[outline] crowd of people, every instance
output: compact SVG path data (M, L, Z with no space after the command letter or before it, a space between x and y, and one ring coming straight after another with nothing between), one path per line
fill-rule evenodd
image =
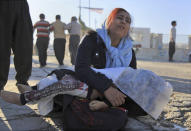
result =
M65 64L63 63L64 59L65 53L66 40L66 36L65 32L67 29L70 35L69 42L69 49L71 61L72 66L73 65L75 65L75 61L78 47L80 40L81 25L77 22L77 19L74 15L71 19L71 21L69 24L65 24L65 23L61 21L61 17L60 15L56 15L55 20L56 21L50 24L47 20L46 22L44 13L39 15L40 20L34 24L33 31L37 30L37 32L36 37L37 35L36 45L38 53L39 59L40 67L45 67L47 63L46 64L47 58L47 51L50 37L49 36L52 31L54 34L54 41L53 45L56 58L60 67L61 67Z
M28 8L27 2L24 0L17 4L13 1L0 3L0 17L2 17L0 24L1 29L0 32L0 48L2 55L0 55L0 62L6 64L0 64L0 97L11 104L24 105L30 102L38 101L51 96L51 98L59 94L68 94L74 96L76 96L90 100L89 108L94 111L104 109L113 109L109 107L119 107L128 110L128 114L132 116L140 116L150 114L139 104L132 97L125 93L128 89L127 88L122 91L121 87L128 81L125 80L122 86L116 84L113 79L106 75L110 68L116 69L115 75L120 72L121 68L125 69L128 68L135 70L137 69L137 63L135 54L133 48L132 40L130 38L129 34L131 23L131 17L128 11L122 8L115 8L109 15L101 28L94 31L89 31L84 37L79 46L81 25L77 23L77 17L71 17L71 23L67 24L63 23L60 15L56 15L56 21L51 24L47 21L45 21L45 15L40 13L40 21L36 22L33 29ZM40 67L46 66L47 52L49 41L49 36L50 32L54 32L54 47L55 55L61 67L63 64L66 40L65 30L69 30L70 37L69 42L69 49L71 56L71 62L75 69L73 70L63 69L55 70L45 78L41 80L36 86L29 86L27 82L31 74L32 64L32 50L33 44L32 40L33 32L37 28L37 45ZM3 89L7 81L9 69L11 48L13 51L15 68L17 73L16 78L18 88L21 94L2 90ZM158 115L161 113L161 109L158 114L153 118L158 118ZM82 112L81 116L86 118L86 115ZM71 103L71 107L75 105L75 103ZM41 104L46 104L44 100ZM157 99L159 98L152 97L152 99ZM159 90L154 88L155 92ZM167 98L164 102L168 102ZM117 130L122 128L120 126ZM165 91L159 93L165 93ZM148 82L146 82L148 87Z

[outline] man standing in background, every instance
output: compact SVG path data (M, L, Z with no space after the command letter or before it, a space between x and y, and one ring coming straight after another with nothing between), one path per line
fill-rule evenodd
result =
M70 35L69 44L69 48L71 61L72 65L75 65L75 63L77 52L78 47L80 40L80 36L81 26L78 22L77 24L77 19L74 15L71 19L71 23L70 23L66 25L66 29L68 29Z
M40 68L41 68L45 67L47 63L46 64L47 56L47 51L49 43L49 39L50 29L49 31L50 25L48 21L45 21L45 16L44 14L40 14L39 17L40 17L40 21L36 22L35 26L34 24L34 28L33 30L37 29L37 40L36 44L38 52L39 58Z
M26 0L2 0L4 1L0 1L0 90L3 90L5 85L6 85L8 78L9 71L10 65L10 61L11 49L12 49L14 56L14 62L16 73L17 71L15 78L17 80L17 84L23 84L28 85L28 80L31 74L32 66L32 61L33 39L33 35L31 18L30 16L28 4Z
M172 27L170 31L170 36L169 49L169 61L172 62L173 60L173 56L175 52L175 48L176 34L176 28L175 28L177 24L176 21L172 21L171 23Z
M56 21L52 23L50 28L52 32L53 30L54 34L54 44L53 44L55 55L58 61L60 67L61 67L65 64L63 62L65 54L65 47L66 41L65 28L66 24L61 21L61 19L60 15L56 15Z

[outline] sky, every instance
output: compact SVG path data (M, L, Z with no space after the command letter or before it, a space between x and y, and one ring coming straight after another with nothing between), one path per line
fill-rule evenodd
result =
M86 8L81 10L82 15L81 17L84 22L89 26L94 29L100 27L109 14L114 8L119 7L126 9L131 15L133 22L131 26L136 27L150 28L152 33L157 33L168 34L171 27L171 21L176 19L177 23L177 34L184 35L191 35L191 0L81 0L81 6L88 7L90 2L90 7L99 8L104 8L102 15L95 12L90 11L90 24L89 21L89 12ZM70 22L72 16L79 16L79 6L80 0L28 0L29 7L32 20L33 24L39 20L39 14L43 12L46 16L46 20L52 23L55 19L55 15L60 14L63 22L68 23Z

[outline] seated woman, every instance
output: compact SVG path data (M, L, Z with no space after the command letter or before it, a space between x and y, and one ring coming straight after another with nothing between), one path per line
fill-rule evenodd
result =
M121 106L125 107L128 111L128 115L141 115L145 114L142 108L138 105L132 99L125 95L116 88L112 80L107 77L103 74L95 71L91 68L93 67L97 69L111 68L124 67L130 67L136 69L136 58L135 54L133 50L133 45L129 35L131 22L131 18L129 12L122 8L115 8L110 14L103 25L101 29L97 29L96 31L92 31L87 34L83 39L80 44L78 50L75 67L75 72L80 81L87 83L89 87L88 90L88 99L91 95L93 89L97 90L107 101L106 101L108 105L117 106ZM91 104L94 105L94 103Z

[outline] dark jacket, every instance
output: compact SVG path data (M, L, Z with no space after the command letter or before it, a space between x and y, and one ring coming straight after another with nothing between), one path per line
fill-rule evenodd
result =
M93 87L94 88L97 89L99 92L103 94L105 90L109 88L113 83L114 82L110 79L109 79L104 75L100 73L97 73L90 68L92 67L100 69L105 68L106 64L106 48L104 43L100 36L95 32L93 31L91 31L84 37L80 45L79 46L77 55L76 60L75 70L77 78L83 82L87 83L91 88L89 88L88 92L91 92ZM132 59L130 65L132 68L136 69L136 58L134 52L132 48L132 54L133 52Z

